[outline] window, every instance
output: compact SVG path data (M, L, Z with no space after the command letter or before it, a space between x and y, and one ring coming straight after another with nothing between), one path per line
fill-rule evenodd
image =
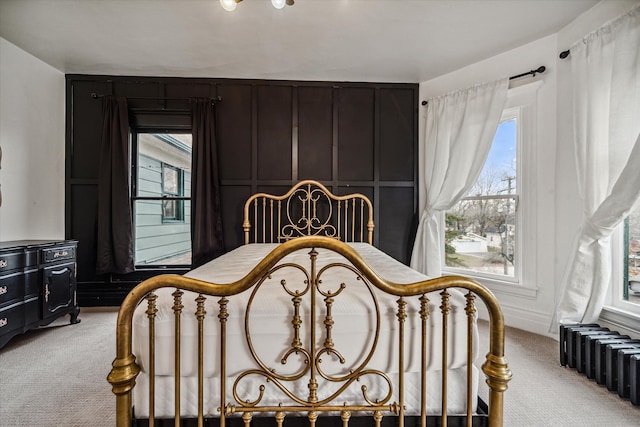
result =
M162 165L162 189L163 201L162 218L163 222L176 221L184 221L184 200L176 198L184 195L183 170L164 163Z
M446 224L442 243L446 252L442 270L446 274L458 274L472 277L496 292L502 292L525 298L537 298L539 280L553 280L552 276L538 267L540 262L553 262L553 257L539 251L540 245L547 245L553 234L547 229L538 227L540 218L544 219L548 211L545 207L551 204L547 193L541 193L539 189L554 185L554 176L547 173L540 173L538 165L540 154L538 140L549 133L547 129L540 128L537 123L538 111L538 90L545 84L543 80L515 86L508 90L506 105L486 163L475 185L463 199L442 217ZM458 258L463 262L467 259L472 261L462 265L452 258Z
M171 265L191 265L190 209L191 161L191 133L161 132L134 130L132 134L132 195L134 226L135 263L136 267Z
M623 287L623 299L635 305L640 309L640 207L636 207L630 214L624 223L624 259L625 261Z
M638 320L640 316L640 292L638 288L640 281L640 204L637 204L630 213L628 218L623 221L612 234L612 258L614 262L611 278L611 284L603 312L601 313L600 318L613 324L636 331L638 330Z
M487 159L479 177L470 191L445 214L446 227L445 232L445 265L447 269L464 270L464 274L471 272L480 276L498 277L502 280L514 281L518 279L520 256L519 245L520 233L518 209L519 195L518 162L519 132L519 108L505 111L496 133Z

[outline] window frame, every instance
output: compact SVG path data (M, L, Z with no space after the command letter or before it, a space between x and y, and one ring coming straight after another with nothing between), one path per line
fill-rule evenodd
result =
M501 120L511 111L518 111L518 123L517 130L518 134L517 173L517 192L518 196L517 207L518 238L516 243L520 261L513 278L504 276L486 274L469 270L453 269L449 267L443 267L443 274L461 274L474 279L496 292L536 300L539 288L537 284L537 210L537 187L536 182L537 156L537 93L544 83L544 79L528 83L508 89L507 99ZM442 239L443 254L442 265L444 266L444 239ZM444 231L444 215L441 215L440 220Z
M182 209L182 220L165 219L164 214L164 201L167 200L183 201L191 201L191 196L185 196L186 190L184 187L185 181L185 172L179 168L161 161L161 196L138 196L138 189L139 140L139 134L191 134L191 128L179 127L162 128L142 126L131 126L130 129L130 199L133 222L133 239L136 243L136 202L148 200L153 201L161 201L161 206L162 224L176 223L180 224L185 222L185 216L184 205ZM181 186L182 194L170 197L165 196L164 183L164 166L166 165L179 171L179 186ZM170 264L155 262L147 264L139 263L134 259L134 264L136 271L171 268L181 269L186 267L190 267L191 264ZM136 251L134 242L134 253Z
M184 207L184 199L183 199L185 191L184 186L184 170L164 162L161 162L162 178L162 223L184 223L185 218ZM176 172L176 180L177 192L170 192L166 190L165 170L172 170ZM172 217L166 216L165 203L172 202L174 206L175 215ZM190 196L187 200L191 200Z
M444 256L442 263L444 272L462 275L505 283L519 284L521 281L520 269L521 261L521 240L520 236L521 228L521 210L519 206L520 192L521 191L520 176L522 137L521 127L522 115L521 107L504 108L499 124L515 119L516 123L516 162L515 193L508 195L502 195L498 194L474 196L466 196L460 199L460 201L469 200L500 200L513 199L515 207L514 217L516 234L516 241L514 247L514 275L510 276L504 275L446 266Z
M622 221L616 228L612 234L611 239L613 265L611 277L611 285L609 287L601 316L603 319L622 326L637 330L640 330L637 323L640 319L640 304L638 304L625 300L626 289L628 289L628 278L627 263L628 255L625 249L628 240L625 235L625 221ZM634 209L640 209L639 205Z

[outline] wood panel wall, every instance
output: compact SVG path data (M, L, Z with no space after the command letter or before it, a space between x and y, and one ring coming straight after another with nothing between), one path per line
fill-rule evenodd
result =
M174 270L143 270L124 276L95 274L97 186L101 124L101 100L92 98L91 93L128 96L132 126L161 130L190 128L188 97L222 97L222 102L216 104L216 113L225 245L228 251L242 244L242 208L247 196L258 191L283 193L294 183L303 179L317 179L337 194L360 192L373 199L375 217L374 244L398 260L408 263L415 233L417 209L417 134L418 84L400 84L167 78L77 75L67 75L66 80L67 111L66 174L66 238L78 240L78 293L81 305L117 305L135 284L147 277Z

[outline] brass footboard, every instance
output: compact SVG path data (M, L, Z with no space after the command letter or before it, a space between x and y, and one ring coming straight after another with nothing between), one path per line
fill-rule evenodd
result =
M311 236L298 238L280 245L254 267L244 278L230 284L214 284L180 276L166 275L149 279L133 289L122 304L117 321L117 354L108 378L116 397L117 427L130 426L132 419L132 393L140 368L132 351L132 322L135 309L143 301L147 302L146 315L149 321L149 425L154 426L155 355L154 324L157 311L155 291L161 288L176 288L173 297L175 363L174 367L175 425L180 426L181 348L180 329L186 315L183 304L184 290L197 293L196 301L198 372L198 425L202 427L205 414L204 368L207 362L204 356L204 332L206 296L216 296L219 345L217 350L218 362L219 399L218 412L220 426L225 427L228 417L241 416L248 427L254 414L272 416L280 427L288 414L305 414L311 426L315 426L318 416L326 413L339 414L345 427L353 413L372 415L375 425L379 426L384 416L397 417L398 426L404 427L405 410L409 409L420 415L422 426L426 426L427 408L428 322L437 315L441 321L442 348L441 385L441 426L447 426L447 390L449 317L452 309L450 299L453 289L465 290L466 305L462 308L467 317L466 362L467 387L466 404L466 424L471 427L474 396L471 391L476 305L476 296L484 303L489 314L490 350L482 367L489 389L489 426L503 426L503 394L511 377L504 354L504 324L500 307L491 292L473 280L464 277L452 276L407 284L392 283L382 278L368 266L353 248L330 237ZM303 278L300 289L282 279L280 285L290 300L291 343L282 351L281 364L285 365L292 354L302 360L298 368L288 373L280 372L263 359L253 344L249 318L258 290L285 268L295 269ZM334 309L337 300L350 283L343 282L330 284L330 271L336 268L347 270L362 289L362 294L371 297L372 324L370 345L359 360L337 372L329 372L325 365L330 358L343 365L345 361L334 340ZM228 372L227 365L233 356L227 348L229 301L243 291L248 291L244 333L254 366L237 374ZM369 363L377 352L389 350L377 348L381 322L380 295L394 295L397 344L393 360L397 360L397 380ZM405 390L406 342L420 339L420 408L406 408ZM263 378L257 397L249 399L238 390L237 385L249 376ZM339 253L348 262L332 263L319 266L317 258L319 248ZM305 265L287 263L283 258L299 249L308 249L309 263ZM374 397L368 394L367 379L374 378L385 386L386 394ZM414 314L419 324L420 337L407 337L407 323ZM359 400L342 398L344 391L361 383ZM283 396L281 401L270 403L264 383ZM433 292L439 292L439 313L430 310L429 297L433 298ZM319 393L320 384L330 384L329 391ZM301 325L307 325L310 338L301 332ZM409 304L418 305L416 310L409 310ZM232 395L226 395L231 385Z

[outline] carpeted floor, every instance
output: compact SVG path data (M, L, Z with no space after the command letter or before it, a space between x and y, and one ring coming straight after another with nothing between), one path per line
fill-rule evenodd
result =
M50 326L29 332L13 339L0 351L0 427L24 426L37 427L64 427L115 426L115 400L111 392L111 387L106 378L115 354L115 338L116 312L112 309L82 309L80 314L81 324L68 325L69 317L61 318Z
M640 407L634 406L627 400L623 400L615 393L610 392L574 369L559 366L559 343L555 340L513 328L507 328L507 338L504 350L514 376L505 395L505 426L524 427L558 426L567 427L623 427L640 426Z
M82 323L67 326L68 318L58 320L50 327L30 332L14 339L0 351L0 427L28 426L33 427L65 427L114 426L115 401L106 378L115 354L115 330L116 314L114 310L84 308L80 316ZM561 367L558 362L558 342L551 339L507 327L506 354L514 376L505 395L505 426L522 427L555 426L570 427L586 427L590 426L623 427L640 425L640 407L634 406L573 370ZM481 395L486 400L486 386L482 385Z

